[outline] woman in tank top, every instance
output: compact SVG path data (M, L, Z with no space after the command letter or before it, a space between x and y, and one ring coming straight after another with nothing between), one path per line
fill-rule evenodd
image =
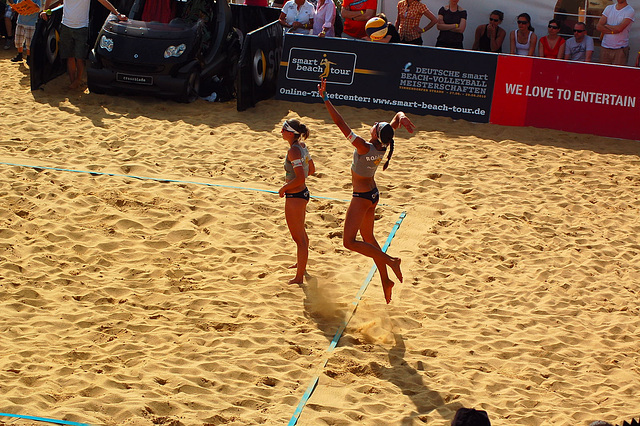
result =
M382 251L374 235L374 221L375 209L379 199L379 193L374 179L375 173L388 148L389 153L382 170L387 168L394 149L394 130L403 125L411 134L416 127L403 112L396 113L391 122L377 122L371 127L368 141L353 132L329 100L326 90L326 79L318 85L318 92L334 122L355 148L353 155L353 162L351 168L353 195L346 215L343 236L343 243L346 248L372 258L375 263L380 274L385 299L388 304L391 300L392 289L395 283L388 277L387 266L391 268L398 279L402 282L401 258L392 257ZM358 231L364 241L360 241L356 239Z
M296 257L297 261L291 268L296 270L296 276L288 282L291 284L295 283L301 284L305 275L308 256L309 242L305 227L306 207L310 197L305 181L308 176L315 173L315 166L307 147L300 139L306 140L310 134L308 128L297 119L285 120L281 132L282 138L288 142L290 147L285 160L285 183L278 192L280 197L285 197L285 216L288 228L297 247Z
M491 12L489 19L489 24L482 24L476 28L475 37L475 41L473 46L473 50L497 53L502 53L502 45L506 36L506 31L498 25L502 23L504 16L503 11L495 10Z
M467 16L467 11L459 6L459 0L449 0L448 5L440 8L438 14L438 19L437 28L440 32L436 41L436 47L445 47L450 48L463 49L463 34L466 28Z
M535 47L537 43L537 37L534 32L534 28L530 25L531 19L527 13L521 13L517 19L518 29L510 33L510 53L525 56L534 56L535 51Z

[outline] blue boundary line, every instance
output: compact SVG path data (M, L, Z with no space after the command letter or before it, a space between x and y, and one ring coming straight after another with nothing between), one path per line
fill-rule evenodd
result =
M22 415L13 414L5 413L0 413L0 417L6 417L17 418L50 423L63 425L80 426L92 426L85 423L80 423L62 420L58 420L54 419L38 417Z
M255 191L276 194L278 194L278 191L268 190L227 185L201 182L180 180L174 179L148 177L115 173L101 172L71 169L43 166L36 166L13 163L5 162L0 162L3 165L37 169L87 174L98 176L124 177L142 180L147 180L160 182L189 184L232 189ZM311 198L346 202L350 201L348 200L330 197L317 196L311 195Z
M302 397L302 398L289 421L288 426L294 426L298 421L303 409L316 388L319 381L320 375L326 366L330 357L348 324L354 315L359 303L376 271L376 266L374 264L364 282L352 302L353 307L347 319L343 321L334 336L320 364L317 368L315 374ZM399 218L394 225L382 249L385 253L406 215L406 212L402 212Z

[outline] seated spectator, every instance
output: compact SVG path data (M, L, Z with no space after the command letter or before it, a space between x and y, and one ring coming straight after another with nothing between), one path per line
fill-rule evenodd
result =
M482 24L476 28L475 37L475 41L473 46L473 50L476 50L488 52L501 53L504 40L506 37L506 31L499 26L502 22L504 17L503 11L495 10L491 12L489 19L489 24Z
M517 21L518 29L510 33L510 53L525 56L534 56L535 48L537 42L537 38L534 28L530 25L531 19L527 13L522 13L518 16Z
M367 37L365 37L365 40L378 42L389 43L400 43L400 36L394 25L388 23L388 19L384 13L379 13L376 18L370 19L365 27L367 33ZM375 38L369 35L370 31L367 27L369 23L376 22L373 20L377 18L382 19L386 25L385 29L385 33L384 37L380 38L381 37Z
M283 27L288 28L290 32L304 34L310 34L314 26L314 20L315 10L312 4L305 0L288 0L285 4L280 15L279 20Z
M553 19L549 21L548 28L548 35L541 38L539 42L539 55L540 57L556 59L564 59L565 51L565 39L559 36L560 24L557 20Z
M424 33L436 25L438 21L436 16L432 13L426 5L417 0L400 0L397 5L397 18L395 22L395 26L398 32L402 43L419 45L423 45L422 33ZM428 25L424 28L420 27L420 21L423 16L427 17L430 21Z
M322 37L335 37L335 31L334 24L336 17L336 7L333 0L318 0L318 2L315 11L315 16L313 22L313 34Z
M565 46L565 59L575 61L591 62L594 49L594 43L592 38L586 34L586 25L582 22L576 22L573 29L574 36L568 39Z

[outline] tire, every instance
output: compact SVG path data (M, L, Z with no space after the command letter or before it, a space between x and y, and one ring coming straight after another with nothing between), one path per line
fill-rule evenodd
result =
M183 92L178 98L178 102L185 103L189 103L193 102L199 98L200 84L200 72L199 68L197 68L190 73L185 83L185 88L184 86Z

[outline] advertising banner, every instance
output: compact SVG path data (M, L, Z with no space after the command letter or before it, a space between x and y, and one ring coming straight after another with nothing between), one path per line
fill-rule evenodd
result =
M239 62L239 68L236 85L237 97L237 110L242 111L254 106L258 101L270 98L275 95L277 87L277 73L281 55L283 39L282 27L277 21L249 33L245 37Z
M328 94L334 104L375 109L397 110L420 115L437 115L477 122L488 122L489 120L498 55L467 51L396 44L389 44L334 38L321 38L303 35L286 34L278 78L277 99L299 102L318 102L317 85L321 78L326 78Z
M640 117L640 85L634 83L640 76L640 70L632 68L537 58L501 55L498 64L490 120L493 124L547 128L612 137L640 140L640 127L637 122Z

